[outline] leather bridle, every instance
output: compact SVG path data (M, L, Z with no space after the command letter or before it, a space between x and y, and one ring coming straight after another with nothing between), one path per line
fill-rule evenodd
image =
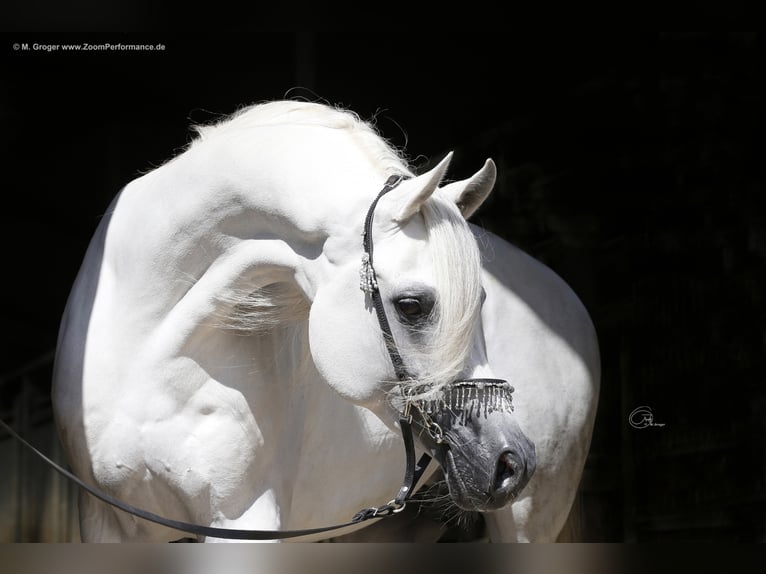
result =
M417 377L409 372L395 341L385 309L373 263L373 246L372 233L374 212L378 202L382 197L400 184L406 178L400 174L389 177L384 186L372 203L366 216L363 234L363 246L362 265L360 271L360 288L371 297L383 338L397 378L401 382L400 389L404 400L404 410L400 413L399 420L406 443L413 419L413 412L418 415L418 424L425 429L436 444L445 444L442 429L436 420L437 416L447 413L452 416L470 409L483 410L485 415L493 411L513 411L512 399L513 387L506 380L491 378L481 378L459 379L445 384L436 395L428 399L413 399L413 390L417 385Z

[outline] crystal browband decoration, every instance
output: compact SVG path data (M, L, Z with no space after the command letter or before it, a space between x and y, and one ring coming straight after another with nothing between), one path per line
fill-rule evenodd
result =
M429 416L446 412L459 417L462 421L469 420L475 416L486 416L494 411L510 412L514 410L512 402L512 395L514 388L511 384L505 381L487 380L489 381L460 381L447 385L437 398L420 401L420 408L423 413Z
M362 264L360 270L360 288L363 292L371 294L378 289L378 287L374 269L371 264L369 255L366 251L362 256Z

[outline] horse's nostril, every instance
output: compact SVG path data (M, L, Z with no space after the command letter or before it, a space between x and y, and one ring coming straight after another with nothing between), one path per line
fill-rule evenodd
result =
M510 452L504 452L499 458L496 467L494 485L495 492L500 492L509 489L516 474L516 468L514 458Z

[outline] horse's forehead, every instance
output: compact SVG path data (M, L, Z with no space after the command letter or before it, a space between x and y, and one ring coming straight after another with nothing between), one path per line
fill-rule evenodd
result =
M383 230L375 240L375 251L376 261L389 267L414 268L421 266L429 267L431 263L431 245L429 235L421 217L417 215L403 225L393 223Z
M438 287L437 258L444 258L446 252L456 253L460 251L460 246L448 244L452 242L473 241L473 237L470 233L441 234L437 237L434 233L430 233L421 215L416 215L404 225L391 227L383 231L375 241L374 261L376 269L383 278L405 286L410 283L417 283ZM456 268L454 273L460 273Z

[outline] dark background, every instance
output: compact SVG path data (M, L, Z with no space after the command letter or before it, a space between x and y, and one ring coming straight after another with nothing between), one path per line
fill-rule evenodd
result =
M176 153L191 139L190 123L206 123L243 105L290 95L344 105L368 119L376 115L380 132L421 166L455 149L452 178L468 177L490 156L499 164L496 192L474 219L554 268L572 287L592 314L602 349L602 390L592 449L581 485L579 539L590 541L766 541L766 380L766 211L764 204L764 40L756 34L654 34L544 37L520 34L451 43L441 40L285 32L184 38L165 34L58 35L23 33L4 35L0 47L0 166L3 179L0 230L3 342L0 346L0 414L11 423L44 424L49 420L50 359L67 294L90 238L112 197L130 180ZM163 43L163 51L49 53L32 49L33 43ZM631 409L649 404L662 428L632 429L627 422ZM28 43L30 50L14 50L13 43Z

